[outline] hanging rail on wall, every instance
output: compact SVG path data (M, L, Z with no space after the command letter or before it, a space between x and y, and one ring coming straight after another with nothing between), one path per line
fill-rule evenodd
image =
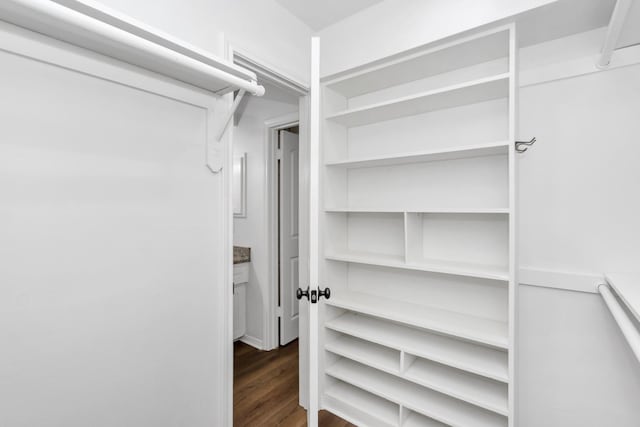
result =
M53 1L37 0L0 0L0 20L40 33L52 38L63 41L189 84L220 95L240 89L258 97L264 94L264 87L258 84L256 74L195 48L124 16L111 14L105 9L99 9L90 2L78 0L66 0L65 3L81 8L82 12Z
M523 153L527 151L529 147L536 143L536 137L534 137L529 141L515 141L515 148L518 153ZM523 145L527 147L522 148Z
M597 288L602 297L633 352L640 363L640 331L629 317L613 293L609 285L607 284L600 284Z

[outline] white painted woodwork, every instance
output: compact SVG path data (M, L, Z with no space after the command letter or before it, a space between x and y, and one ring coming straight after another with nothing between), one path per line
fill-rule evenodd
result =
M233 271L233 284L240 284L249 282L249 262L243 262L245 263L234 264Z
M435 150L420 152L407 153L391 156L379 156L361 159L354 159L330 162L325 163L328 166L345 167L349 168L368 167L391 165L398 165L410 163L418 163L443 160L459 159L491 155L507 154L508 150L508 141L502 141L500 142L457 147L449 150Z
M640 323L640 273L610 273L605 275L606 281L615 291L618 296L626 306L628 310L635 318Z
M325 345L325 349L333 353L371 366L383 371L398 375L400 372L400 352L371 342L372 341L363 340L347 335L343 335L332 339L329 339Z
M279 131L279 138L279 214L280 284L280 304L281 310L280 321L280 345L285 345L298 337L299 302L296 298L296 291L299 286L299 243L298 198L299 146L298 135L287 131Z
M623 304L629 308L628 300L620 296L616 297L610 288L607 284L602 284L598 286L598 290L611 314L615 320L630 348L640 363L640 331L635 309L624 309ZM631 315L627 314L630 310ZM621 305L620 300L623 301Z
M503 74L497 75L436 90L421 93L344 111L328 115L326 119L348 126L357 126L395 119L400 117L409 116L425 113L440 109L446 109L462 105L476 103L506 97L508 93L508 74Z
M320 282L333 290L330 300L321 300L318 322L321 376L320 385L324 408L339 414L352 414L354 422L369 425L358 414L374 402L373 394L399 406L400 413L395 425L424 426L515 426L513 369L515 293L515 164L514 160L516 73L514 27L505 26L422 50L396 55L369 66L324 79L322 87L322 146L320 236L322 255ZM342 381L363 390L360 401L340 402L337 396L328 397L328 389Z
M247 287L249 280L249 262L234 264L233 269L233 339L236 340L245 335L247 328L247 306L246 299Z
M326 83L326 87L341 93L350 98L372 92L437 75L443 74L474 65L484 63L508 56L508 35L503 31L489 31L487 37L470 37L468 43L462 43L458 40L452 43L443 44L436 47L378 65L360 72L356 71L334 79L329 79Z
M326 372L330 376L348 383L432 418L454 427L498 427L507 425L507 418L439 393L389 374L383 373L359 363L346 359L342 359L327 368Z
M507 324L499 321L472 316L462 313L406 302L371 295L364 293L345 290L337 290L325 304L390 320L483 344L505 349L508 347Z
M357 425L366 425L374 427L394 427L398 425L399 415L399 405L377 396L352 385L348 383L336 380L332 385L327 388L325 399L325 405L344 419Z
M499 414L508 416L507 385L464 373L417 357L403 374L404 378L431 389L473 404Z
M320 192L321 179L320 172L321 157L320 152L321 107L320 90L320 39L312 36L311 45L311 77L309 107L309 189L309 286L310 290L320 286L320 247L322 239L320 232L320 219L319 214L321 197ZM318 304L309 304L308 331L308 392L307 427L318 427L318 412L320 408L321 368L322 364L320 338L320 325Z
M90 4L82 4L86 14L52 1L48 2L33 0L8 0L0 4L0 16L3 20L51 37L119 60L219 94L225 94L239 88L259 96L264 95L264 88L257 84L255 74L170 38L146 26L141 27L130 21L123 20L122 16L113 16L104 9L96 11Z
M325 323L326 328L366 340L407 353L502 382L507 383L508 379L506 352L454 339L414 328L407 328L402 325L377 318L350 313L346 313Z
M446 427L446 425L444 424L424 416L416 412L411 411L407 409L406 411L408 412L407 417L401 425L403 427Z

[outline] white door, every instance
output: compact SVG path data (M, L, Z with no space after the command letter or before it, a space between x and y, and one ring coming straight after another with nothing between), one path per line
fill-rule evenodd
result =
M214 96L4 23L0 23L0 281L0 426L60 426L73 427L152 426L156 427L225 425L226 389L221 380L228 329L222 323L228 309L223 290L226 265L226 218L231 216L230 202L225 199L226 173L212 174L206 167L207 135L212 133L210 108L215 104Z
M298 338L299 302L296 297L299 280L299 261L298 190L299 150L298 135L287 131L280 131L278 155L279 159L279 265L280 272L279 279L279 286L281 314L279 319L280 325L280 345L284 345Z
M309 247L309 268L310 292L317 292L319 267L319 199L320 129L320 83L319 74L320 42L318 37L312 37L311 55L311 77L309 115ZM306 299L302 299L303 304L308 304L307 340L308 346L307 350L308 360L306 364L301 362L301 366L308 366L308 371L302 374L308 375L308 386L307 427L318 427L319 395L319 365L318 342L319 325L318 316L318 301L316 293L315 304L309 294Z

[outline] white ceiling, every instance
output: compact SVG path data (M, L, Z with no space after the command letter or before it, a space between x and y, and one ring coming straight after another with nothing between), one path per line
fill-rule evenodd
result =
M384 0L324 0L320 1L316 0L275 0L281 5L309 26L313 31L317 31Z

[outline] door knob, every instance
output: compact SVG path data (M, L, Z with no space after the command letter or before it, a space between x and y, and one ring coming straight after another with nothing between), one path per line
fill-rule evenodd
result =
M303 297L307 297L305 298L309 299L309 287L307 287L307 289L303 291L300 287L296 291L296 298L299 300L303 299L301 298Z
M328 289L328 287L323 290L320 290L320 288L318 288L318 296L319 298L324 296L326 299L330 299L331 292L329 287Z

